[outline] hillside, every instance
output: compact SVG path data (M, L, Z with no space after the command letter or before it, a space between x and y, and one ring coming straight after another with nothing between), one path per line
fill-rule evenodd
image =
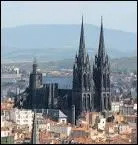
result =
M11 28L6 28L2 29L1 33L2 51L2 60L9 62L13 61L32 61L32 59L35 55L40 61L53 61L65 59L73 59L75 55L75 54L78 50L79 44L80 29L80 25L75 24L69 25L64 25L60 24L56 25L28 25ZM136 35L135 33L119 31L119 30L108 29L104 29L105 39L105 43L106 49L108 53L111 58L130 57L135 56L136 54L137 47L136 46L137 41L136 40ZM85 24L85 33L86 47L90 56L94 56L97 51L98 47L99 35L100 28L96 26L89 24Z
M136 70L137 72L137 57L126 57L122 58L116 59L111 59L111 70L114 71L121 71L119 70L123 71L127 70L128 71L132 71ZM72 69L73 67L74 59L67 59L58 61L43 62L39 62L38 60L38 66L41 70L45 72L45 71L52 70L68 69ZM11 63L12 65L23 68L27 70L31 71L32 67L32 62L25 62L21 63Z

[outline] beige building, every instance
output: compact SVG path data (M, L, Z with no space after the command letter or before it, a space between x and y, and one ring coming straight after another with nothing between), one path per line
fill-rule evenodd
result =
M61 137L66 137L70 135L71 131L71 129L72 127L66 125L56 124L51 123L47 123L47 131L57 133L59 133Z
M119 134L122 134L131 133L132 128L128 125L130 124L119 124Z

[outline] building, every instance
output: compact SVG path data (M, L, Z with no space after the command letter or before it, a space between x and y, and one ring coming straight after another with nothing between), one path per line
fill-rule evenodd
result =
M54 124L50 124L49 132L59 133L60 135L60 137L66 137L70 135L71 131L71 127L66 125Z
M137 116L135 115L124 115L124 120L129 123L136 123L137 121Z
M133 109L137 111L137 104L135 102L134 107Z
M134 111L135 113L134 109L134 105L123 104L125 105L121 106L120 105L120 110L121 114L126 115L134 115Z
M4 127L5 125L6 120L5 119L3 115L1 115L1 127Z
M108 56L105 52L103 28L103 25L101 21L101 28L99 44L98 55L95 56L95 61L93 67L93 69L90 63L89 56L86 51L85 44L84 32L83 17L82 19L80 38L79 51L77 55L75 57L75 61L73 67L73 73L72 88L68 88L64 89L60 88L59 87L58 83L53 83L43 84L42 81L42 73L37 70L37 64L36 60L34 60L33 67L33 69L30 75L29 85L24 92L23 92L18 95L17 96L15 100L15 107L27 109L59 109L68 116L68 121L71 122L71 120L75 120L79 119L84 112L96 111L97 112L106 112L111 109L110 88L110 65L109 61ZM72 109L72 106L75 106L74 109ZM74 117L73 119L71 118Z
M84 128L72 128L70 136L71 138L75 138L86 137L86 138L90 136L90 133Z
M98 124L98 129L104 131L106 123L106 118L101 118L99 123Z
M111 111L114 112L119 112L120 108L120 103L118 102L112 102L111 105Z
M30 110L22 109L22 110L15 108L11 110L10 115L10 119L14 122L19 125L28 125L31 131L33 120L33 115L34 113Z

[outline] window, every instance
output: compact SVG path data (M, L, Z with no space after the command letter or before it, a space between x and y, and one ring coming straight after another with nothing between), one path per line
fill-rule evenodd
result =
M90 109L90 94L88 94L87 98L88 96L87 101L88 109Z
M65 120L62 120L62 123L65 123Z

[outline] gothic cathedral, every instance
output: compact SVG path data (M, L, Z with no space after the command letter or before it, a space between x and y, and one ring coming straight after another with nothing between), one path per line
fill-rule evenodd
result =
M49 84L42 84L42 73L38 72L37 71L37 65L36 61L34 61L32 73L30 75L30 82L28 88L21 94L19 94L15 100L15 107L30 109L60 109L64 112L72 112L71 106L75 106L74 110L76 115L76 119L84 112L89 112L93 111L100 112L105 112L111 110L111 106L110 81L110 65L109 61L108 56L105 51L104 39L103 28L102 19L101 22L100 35L98 53L95 57L95 60L92 67L90 63L89 56L86 49L85 44L84 32L83 17L82 20L80 38L79 51L77 55L75 57L75 61L73 67L73 72L72 89L59 89L57 83ZM67 115L70 116L72 115Z

